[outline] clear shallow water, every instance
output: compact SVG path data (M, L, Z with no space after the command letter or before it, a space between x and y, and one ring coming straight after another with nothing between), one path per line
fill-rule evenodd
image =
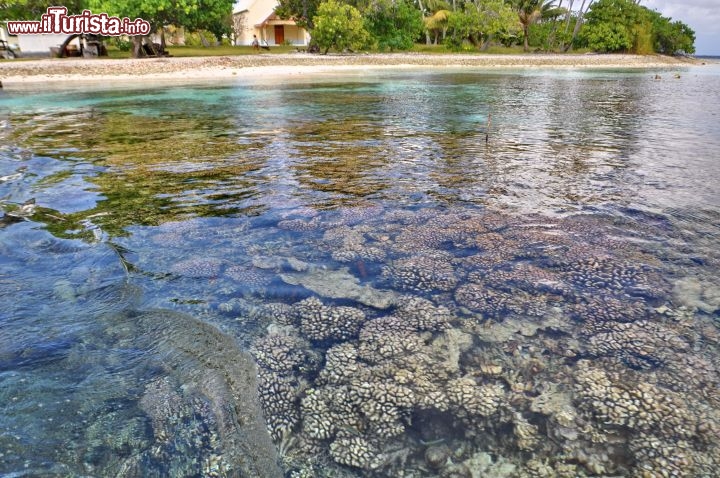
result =
M254 417L265 416L284 472L300 476L427 476L480 473L496 476L569 476L630 475L669 469L679 476L711 476L719 464L718 344L720 195L720 69L712 65L675 72L597 71L374 73L359 76L147 89L0 92L0 200L6 216L0 234L0 394L5 405L0 416L0 473L16 476L280 476L275 449ZM260 404L255 403L252 364L250 349L259 363ZM33 198L37 207L22 214L21 205Z

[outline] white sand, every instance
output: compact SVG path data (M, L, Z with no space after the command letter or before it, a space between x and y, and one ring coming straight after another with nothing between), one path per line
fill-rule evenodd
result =
M265 54L233 56L178 58L122 59L79 59L75 58L9 61L0 62L0 80L5 88L45 85L62 87L70 82L130 82L160 80L184 81L257 77L272 78L293 75L306 75L360 72L379 69L478 68L488 69L499 68L557 68L574 69L597 68L631 68L662 69L701 65L700 61L665 56L541 54L516 55L418 54L412 53L352 55L316 55L301 53L285 54Z

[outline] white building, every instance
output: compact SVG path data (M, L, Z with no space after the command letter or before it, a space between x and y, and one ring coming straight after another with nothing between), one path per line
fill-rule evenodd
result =
M23 57L47 57L51 56L51 48L58 48L68 37L68 35L62 34L22 34L14 36L9 35L6 29L5 25L0 24L0 40L4 40L9 43L18 45L20 52ZM79 40L77 39L71 43L70 48L79 48Z
M51 48L59 48L62 43L70 36L66 34L22 34L17 36L19 47L24 57L31 56L51 56ZM76 49L79 48L79 40L75 39L72 43Z
M240 0L235 6L233 13L233 18L235 38L235 45L251 45L255 34L261 43L265 42L269 45L279 45L285 43L307 46L309 42L310 37L306 30L296 25L295 21L291 19L287 20L280 19L274 12L278 4L277 0Z

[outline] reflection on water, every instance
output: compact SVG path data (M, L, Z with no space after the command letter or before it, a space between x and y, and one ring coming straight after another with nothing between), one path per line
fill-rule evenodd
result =
M711 476L720 465L718 347L720 198L720 123L713 120L720 96L720 72L709 67L656 81L649 72L388 73L281 84L240 83L231 85L25 95L1 92L0 155L0 399L0 473L16 476L514 476Z

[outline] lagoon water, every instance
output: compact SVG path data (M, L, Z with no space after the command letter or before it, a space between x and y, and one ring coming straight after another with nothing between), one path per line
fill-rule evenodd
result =
M232 83L0 90L0 314L0 476L495 476L716 476L720 457L720 63L677 70L368 71L352 74L237 81Z

